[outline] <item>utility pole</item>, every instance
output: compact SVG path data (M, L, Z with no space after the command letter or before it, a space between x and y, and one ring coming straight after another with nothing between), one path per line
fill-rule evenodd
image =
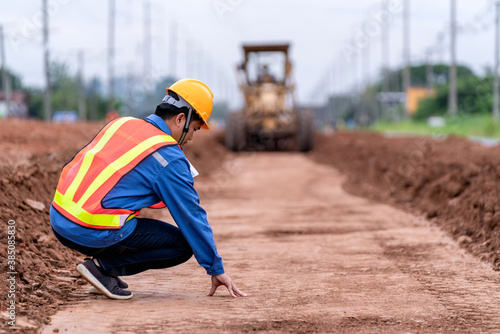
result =
M453 117L457 115L457 98L456 75L456 0L451 0L451 31L450 42L451 62L449 72L449 114Z
M108 26L108 105L107 107L108 111L114 109L114 67L115 29L115 0L108 0L109 9Z
M426 53L426 74L427 88L429 91L433 89L433 75L434 77L432 60L431 58L432 54L432 50L433 49L429 48Z
M48 0L42 0L43 26L43 42L44 56L45 88L44 100L45 120L50 121L52 117L51 87L50 84L50 70L49 47L49 42L48 11L47 4Z
M363 78L363 85L365 86L365 90L367 89L370 83L370 47L368 44L363 50L362 56L363 60L363 73L364 71Z
M151 50L151 7L149 1L145 1L143 9L144 11L144 17L143 26L144 32L143 39L143 87L145 94L145 105L144 107L149 108L150 96L150 92L151 88L152 80L150 80L152 71L151 66L152 66L151 55L152 55Z
M410 11L409 0L404 0L403 19L403 34L404 42L403 40L404 52L404 62L405 66L403 74L403 91L408 99L408 94L411 83L410 58ZM408 115L408 103L406 103L405 109Z
M212 59L211 65L212 81L212 85L216 86L219 81L219 74L217 61ZM220 95L219 98L221 97Z
M384 93L388 93L390 89L390 75L389 71L390 63L390 58L389 31L390 27L389 26L389 22L386 23L388 24L382 25L382 30L381 34L382 40L382 49L381 47L382 55L382 61L383 79L382 90ZM382 12L386 11L385 5L386 7L387 2L382 2Z
M137 104L135 92L134 87L134 66L135 65L131 64L128 66L127 81L127 100L126 98L127 104L126 102L128 112L127 116L131 116L134 114L134 110L137 108Z
M438 48L438 62L442 64L446 62L445 56L446 50L445 43L444 45L445 40L445 36L446 37L444 32L442 32L438 34L437 42Z
M331 80L331 92L332 98L335 94L336 88L338 80L337 73L337 64L334 63L332 68L330 80Z
M362 94L363 88L363 58L361 54L358 54L357 65L357 81L356 86L358 97L360 98Z
M97 108L97 79L93 78L91 82L90 101L89 119L93 121L97 120L97 113L98 115Z
M190 71L192 67L191 62L192 64L192 54L191 43L189 38L186 38L185 41L185 57L184 55L185 63L185 77L195 77L190 74Z
M202 69L204 70L203 74L206 82L211 82L211 61L209 57L208 56L202 59L204 68Z
M345 67L343 63L343 59L341 56L339 59L339 63L337 69L338 70L337 74L338 78L337 83L339 100L338 103L339 104L337 116L338 117L344 114L344 109L345 97L344 86L345 84L343 72L345 69Z
M362 92L361 101L362 111L363 117L369 118L369 111L370 111L368 106L370 103L368 102L370 97L369 94L370 72L370 46L366 44L366 47L362 50L362 54L361 56L363 65L362 72L363 70Z
M384 96L387 96L390 91L390 83L391 79L390 72L390 38L389 34L390 28L390 21L387 21L386 24L383 24L381 33L382 43L381 49L382 53L382 92ZM379 118L384 117L387 113L387 105L383 102L379 102L380 109L380 113ZM382 12L384 12L388 3L387 1L382 1Z
M329 80L329 86L327 89L327 105L332 114L332 117L335 118L335 116L336 112L334 104L335 94L336 74L336 70L335 65L334 63L330 74L328 70L326 76L328 76Z
M495 68L494 77L493 108L492 114L495 122L498 122L499 118L499 80L500 58L500 1L496 1L496 17L495 40Z
M362 104L363 82L363 58L361 54L357 55L356 63L357 65L356 69L357 73L356 78L357 76L357 81L355 85L355 99L354 99L356 106L354 112L355 118L359 120L361 119L362 109Z
M217 80L219 88L220 94L219 94L221 102L226 100L226 98L224 74L222 71L223 70L218 69L218 73Z
M215 61L210 56L207 58L207 62L208 70L207 69L208 76L207 81L214 83L216 82L216 76L215 65Z
M84 87L84 77L83 73L84 69L84 54L82 49L78 53L78 88L79 92L78 97L78 106L79 116L80 120L87 120L86 103Z
M170 74L174 80L175 80L177 73L176 71L177 69L177 25L174 21L171 25L171 29L170 50Z
M205 69L204 62L205 58L203 49L200 47L201 48L197 48L196 55L196 61L198 76L199 79L202 80L206 81L206 78L203 78L204 73Z
M6 60L5 51L4 36L3 27L4 26L0 25L0 54L1 60L2 76L2 80L6 110L6 115L4 116L9 116L10 106L10 79L6 69Z

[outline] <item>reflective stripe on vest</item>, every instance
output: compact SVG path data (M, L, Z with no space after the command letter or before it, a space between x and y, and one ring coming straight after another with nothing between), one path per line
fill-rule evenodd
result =
M125 222L138 215L140 211L135 211L118 208L102 208L102 200L121 178L131 170L146 157L158 150L160 147L178 145L174 139L148 122L130 117L124 117L111 122L83 149L64 167L58 184L53 203L54 207L67 218L80 225L93 228L108 229L120 228ZM152 206L156 208L166 206L161 202Z

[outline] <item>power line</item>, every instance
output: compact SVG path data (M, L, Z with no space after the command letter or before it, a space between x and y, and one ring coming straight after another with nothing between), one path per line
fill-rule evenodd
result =
M456 36L467 34L478 34L483 32L489 30L494 22L494 19L491 18L493 6L496 0L489 0L481 11L474 16L474 19L464 24L456 23L456 27L455 32ZM420 58L427 57L427 53L430 49L430 52L439 56L438 58L440 62L444 62L444 54L446 49L451 47L445 41L447 36L451 35L450 24L447 23L436 35L434 43L424 50L424 54Z

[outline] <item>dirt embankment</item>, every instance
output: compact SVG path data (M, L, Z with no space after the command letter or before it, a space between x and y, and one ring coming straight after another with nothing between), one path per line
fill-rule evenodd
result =
M404 138L387 138L381 135L366 133L341 133L333 135L318 135L316 148L309 156L316 161L331 165L345 173L348 177L345 187L351 193L394 204L408 211L423 214L452 235L461 245L480 258L491 263L495 270L500 270L500 147L485 147L457 137L438 139L426 137Z
M3 226L0 230L0 244L5 246L0 249L0 257L7 259L7 221L15 221L16 236L16 316L17 324L24 328L23 331L36 331L36 328L49 322L49 317L54 314L60 305L74 299L73 294L85 283L77 274L75 266L84 259L82 255L63 246L54 236L50 227L49 210L61 168L82 147L101 129L104 124L89 123L69 124L48 124L36 121L2 120L0 124L0 210L2 217ZM214 136L202 132L196 136L198 140L186 146L186 153L189 159L201 173L207 174L221 164L226 154L225 149L219 145ZM8 303L7 284L0 284L0 299L2 303L2 327L7 324L5 311ZM6 277L9 268L5 260L0 269L2 279Z

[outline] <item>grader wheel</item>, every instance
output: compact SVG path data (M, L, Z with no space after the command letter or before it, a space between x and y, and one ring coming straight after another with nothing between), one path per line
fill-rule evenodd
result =
M247 144L247 137L244 118L243 113L239 112L229 113L226 120L226 127L225 144L226 148L235 152L244 150Z
M298 114L298 126L296 140L297 138L297 149L301 152L305 152L309 151L313 148L314 140L314 115L312 110L306 110Z

